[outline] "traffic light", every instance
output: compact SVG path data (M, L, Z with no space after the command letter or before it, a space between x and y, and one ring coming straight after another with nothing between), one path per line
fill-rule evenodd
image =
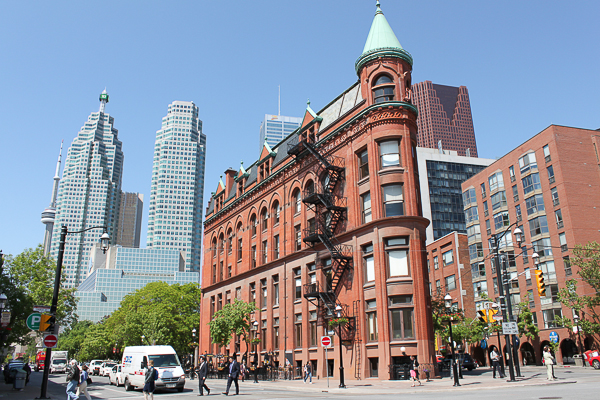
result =
M536 269L534 273L535 273L536 283L538 291L539 296L541 297L545 297L546 295L546 286L545 284L542 270Z
M39 327L39 331L42 332L48 332L53 333L55 328L55 317L52 315L47 314L43 314L42 313Z
M486 312L486 310L480 310L479 309L478 314L479 321L486 323L488 323L488 318Z

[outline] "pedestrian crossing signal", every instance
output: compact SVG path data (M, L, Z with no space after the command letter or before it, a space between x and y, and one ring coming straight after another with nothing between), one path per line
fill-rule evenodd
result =
M42 332L54 332L55 326L55 317L52 315L47 314L43 314L42 313L39 327L39 331Z
M546 297L546 286L545 284L542 270L536 269L535 272L536 283L539 296L542 297Z

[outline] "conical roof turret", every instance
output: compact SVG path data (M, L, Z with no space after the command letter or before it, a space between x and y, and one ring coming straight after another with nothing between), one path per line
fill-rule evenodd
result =
M376 4L376 12L362 53L355 64L357 74L364 64L374 59L384 56L398 57L406 61L412 65L413 61L411 55L403 49L400 43L384 15L382 11L378 0Z

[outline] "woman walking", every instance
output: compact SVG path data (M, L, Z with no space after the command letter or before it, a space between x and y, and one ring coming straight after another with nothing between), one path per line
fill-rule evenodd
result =
M87 390L89 375L88 371L88 367L85 365L82 366L82 371L80 375L80 382L77 390L77 394L78 398L83 392L87 400L91 400L91 396L89 394Z
M543 357L544 363L547 369L547 380L557 380L554 376L553 365L555 364L555 360L554 357L550 351L550 349L548 345L546 345L543 350Z
M410 375L412 383L411 387L415 387L415 381L419 383L419 386L423 385L422 384L418 377L418 368L419 364L415 357L416 356L410 356L411 363L410 364Z

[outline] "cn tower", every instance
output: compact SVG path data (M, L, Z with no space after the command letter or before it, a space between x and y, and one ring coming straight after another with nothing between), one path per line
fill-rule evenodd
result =
M44 255L47 256L50 252L53 228L55 220L56 210L56 203L57 197L60 178L59 174L60 172L60 168L62 153L63 142L61 140L61 145L55 173L51 201L50 205L42 212L41 222L46 226L43 245L44 249Z

